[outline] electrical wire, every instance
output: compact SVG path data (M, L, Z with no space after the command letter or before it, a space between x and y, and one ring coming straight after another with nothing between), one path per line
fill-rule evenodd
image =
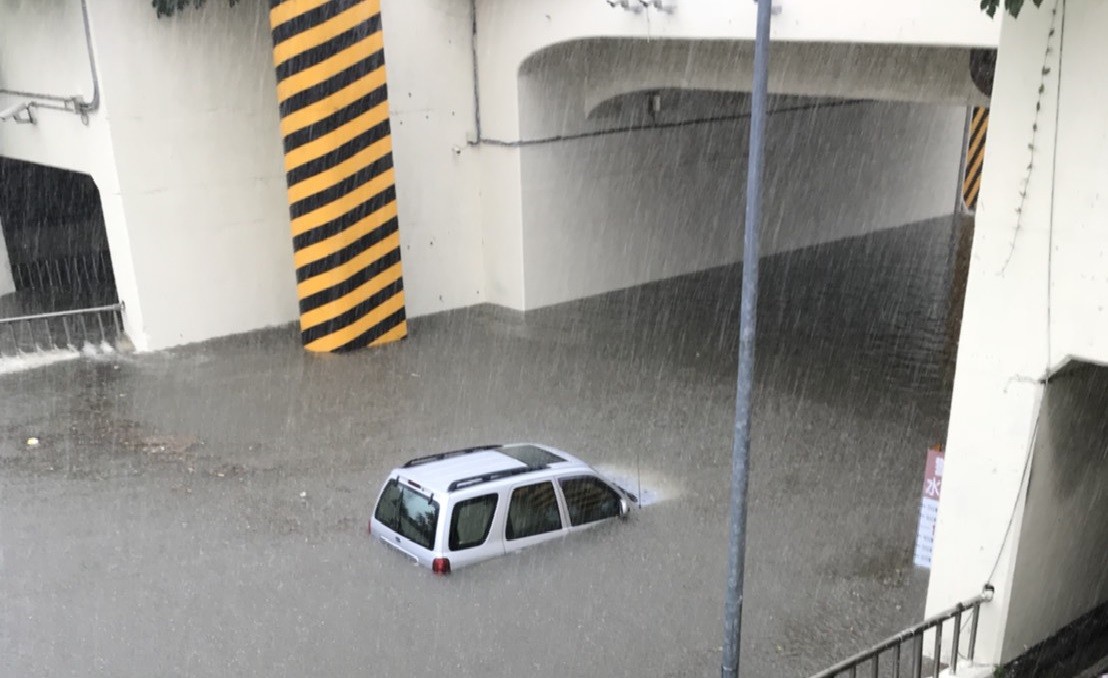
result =
M728 115L704 117L672 122L648 124L630 125L578 133L512 141L484 138L477 142L471 142L471 146L484 145L513 148L530 146L634 132L677 128L747 119L751 117L751 113L741 113ZM866 103L861 99L848 99L844 100L792 106L786 106L768 111L768 115L796 112L815 109L833 108Z

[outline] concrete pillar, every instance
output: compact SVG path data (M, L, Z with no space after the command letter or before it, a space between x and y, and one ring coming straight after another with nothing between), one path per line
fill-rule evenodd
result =
M340 12L341 7L291 0L272 5L270 16L287 179L302 340L306 349L318 352L340 351L387 343L407 336L399 225L380 0L363 0Z
M983 608L977 650L978 661L994 664L1004 661L1004 643L1026 493L1024 481L1044 389L1043 380L1051 366L1049 339L1049 228L1051 216L1058 62L1057 35L1050 30L1055 17L1045 5L1040 11L1028 5L1018 21L1004 19L984 163L985 168L976 218L948 436L944 484L937 526L926 614L932 614L979 593L986 581L996 586L995 599Z
M482 173L481 177L483 238L483 250L485 273L486 301L515 310L525 310L522 182L521 177L521 150L517 148L499 147L490 145L480 148Z

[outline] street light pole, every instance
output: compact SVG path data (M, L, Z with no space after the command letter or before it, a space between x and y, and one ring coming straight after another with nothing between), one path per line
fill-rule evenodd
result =
M757 0L757 13L745 217L736 408L732 454L731 497L729 533L729 562L724 614L724 638L721 674L722 678L738 678L739 670L745 555L747 494L751 423L753 404L756 317L758 290L759 236L764 158L770 29L773 0Z

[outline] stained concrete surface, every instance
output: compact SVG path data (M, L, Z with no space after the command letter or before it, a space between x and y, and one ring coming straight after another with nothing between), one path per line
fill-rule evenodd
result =
M0 676L275 676L290 675L613 676L718 676L734 395L739 267L729 267L520 315L486 306L413 320L409 341L343 356L306 355L292 330L273 330L157 354L76 361L0 378ZM760 319L742 674L749 677L804 676L916 621L921 616L927 576L911 564L925 449L943 439L949 396L940 379L950 228L940 221L766 260ZM437 578L364 535L373 497L389 468L418 453L514 439L549 442L594 462L641 469L680 490L678 496L639 512L631 521Z

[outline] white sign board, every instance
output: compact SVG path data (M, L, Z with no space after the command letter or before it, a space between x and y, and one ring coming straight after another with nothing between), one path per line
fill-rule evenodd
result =
M944 466L944 454L940 448L934 447L928 451L927 464L920 507L920 513L914 557L914 564L918 567L927 569L931 567L934 534L939 502Z

